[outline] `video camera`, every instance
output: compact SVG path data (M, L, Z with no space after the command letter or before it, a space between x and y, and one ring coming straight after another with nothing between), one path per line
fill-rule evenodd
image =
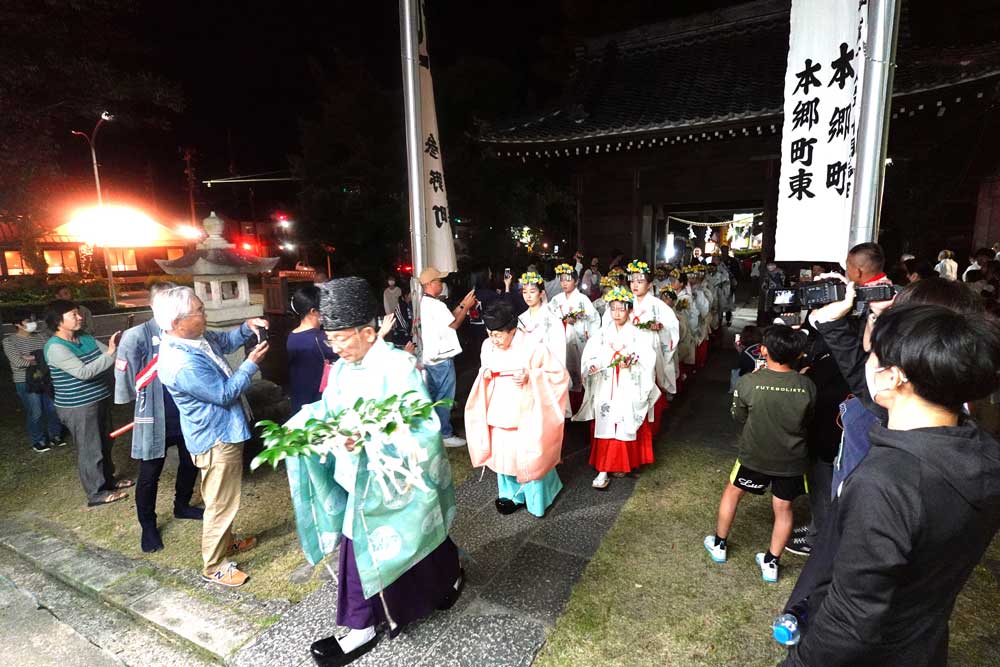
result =
M846 284L837 280L825 280L805 283L793 288L771 289L767 295L767 307L772 310L811 310L834 302L843 300L846 294ZM855 303L891 300L897 291L893 285L875 285L871 286L857 286Z

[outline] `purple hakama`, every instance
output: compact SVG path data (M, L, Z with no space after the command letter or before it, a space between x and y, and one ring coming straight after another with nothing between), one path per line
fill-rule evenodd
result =
M401 627L425 617L437 609L454 590L454 586L460 575L460 568L457 548L449 536L443 543L382 591L382 596L394 622ZM340 545L338 582L336 624L354 629L362 629L387 622L381 598L377 595L365 600L354 554L353 541L345 537Z

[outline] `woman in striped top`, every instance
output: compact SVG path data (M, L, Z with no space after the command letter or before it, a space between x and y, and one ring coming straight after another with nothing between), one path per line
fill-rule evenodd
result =
M78 467L80 478L90 506L106 504L125 498L127 494L121 490L134 484L129 479L115 481L110 439L111 379L110 371L114 363L118 332L112 336L107 347L90 335L79 333L84 320L74 302L58 300L49 305L45 316L47 327L55 333L45 345L45 359L50 368L55 395L55 404L59 418L72 434L78 450Z
M29 391L26 374L37 362L36 351L42 350L45 344L45 336L38 332L38 324L33 313L19 309L12 313L11 322L16 328L16 333L4 337L2 347L11 367L16 392L22 403L26 414L26 428L35 452L44 452L55 446L62 446L66 444L62 437L62 427L51 398L48 394Z

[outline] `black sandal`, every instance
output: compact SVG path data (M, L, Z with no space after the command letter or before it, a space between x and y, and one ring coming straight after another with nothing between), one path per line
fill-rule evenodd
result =
M95 507L110 504L118 501L127 498L129 494L122 492L110 492L100 500L88 502L88 507Z

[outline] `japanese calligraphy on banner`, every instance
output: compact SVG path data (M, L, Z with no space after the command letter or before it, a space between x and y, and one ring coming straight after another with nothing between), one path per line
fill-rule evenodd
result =
M425 227L427 236L426 253L426 264L445 272L457 271L455 247L444 177L443 159L438 129L429 55L424 2L420 1L420 28L418 34L419 67L420 79L421 126L423 135L423 176Z
M849 243L856 158L858 117L867 44L868 0L792 0L790 20L791 25L784 93L784 111L775 254L777 261L822 261L842 263L845 259Z

